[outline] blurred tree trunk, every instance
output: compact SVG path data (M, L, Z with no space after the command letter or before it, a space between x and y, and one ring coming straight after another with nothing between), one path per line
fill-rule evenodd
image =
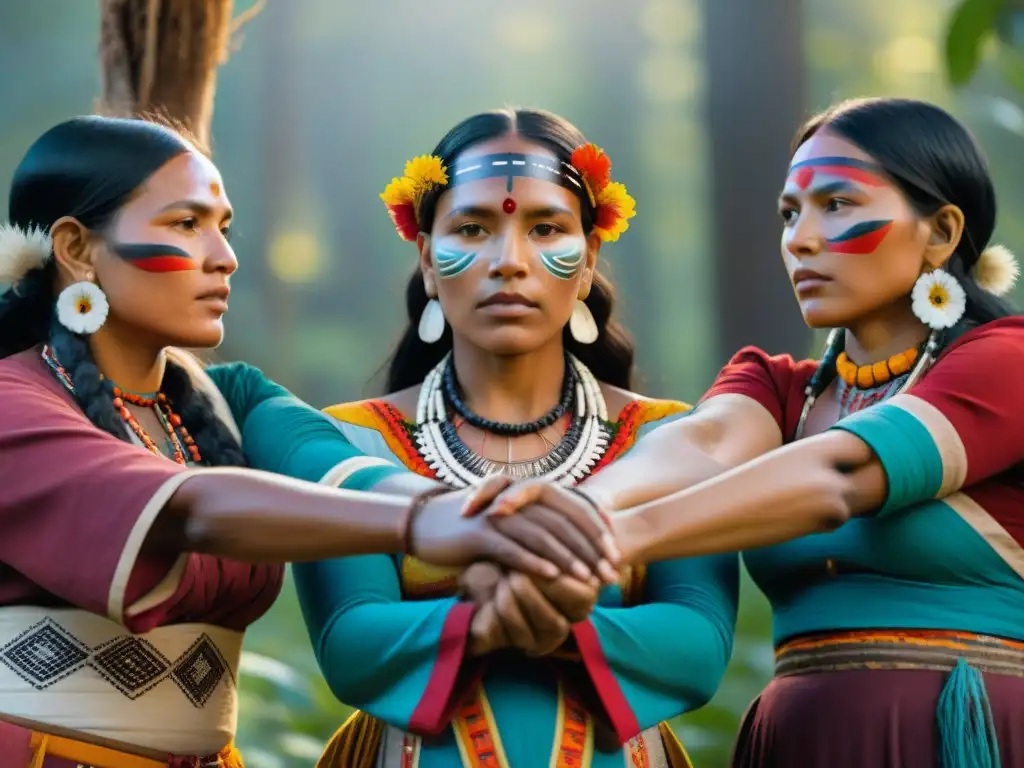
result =
M160 114L184 125L203 146L209 147L217 68L227 60L232 36L245 21L260 10L262 1L237 18L233 19L233 0L101 0L101 38L99 54L102 78L102 93L98 111L104 114L126 116L144 113Z
M792 134L806 115L806 68L803 44L803 3L798 0L704 0L707 25L707 103L711 148L714 257L718 319L718 364L722 364L743 345L756 344L771 353L788 352L800 357L808 354L811 336L801 318L779 255L780 224L775 203L789 160L788 147Z

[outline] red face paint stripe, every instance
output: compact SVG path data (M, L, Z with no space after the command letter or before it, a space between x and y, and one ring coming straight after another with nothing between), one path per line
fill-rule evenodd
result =
M141 270L155 273L159 273L194 270L196 267L195 262L191 258L168 255L166 256L154 256L137 259L129 260L133 265Z
M883 240L892 227L892 221L871 222L877 224L879 228L851 237L842 236L828 241L828 250L835 253L850 254L867 254L873 252ZM861 229L863 225L858 225L848 230Z
M117 255L141 270L155 273L193 270L198 267L187 251L171 245L140 243L136 244L116 243L111 246Z
M886 183L884 179L873 173L862 169L845 166L831 165L816 166L816 171L820 173L856 181L871 186L882 186Z
M794 175L794 181L800 189L806 189L814 179L814 169L809 167L804 167L797 170Z

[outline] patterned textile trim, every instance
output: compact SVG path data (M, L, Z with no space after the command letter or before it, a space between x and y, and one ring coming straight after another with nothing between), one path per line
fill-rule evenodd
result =
M482 686L478 686L476 692L468 702L460 707L452 720L452 726L464 768L509 768L509 764L502 745L494 716Z
M236 683L241 654L242 633L203 623L163 626L143 634L131 634L120 625L100 616L76 609L9 606L0 609L0 712L20 720L52 725L138 747L173 754L214 754L234 735L238 701Z
M341 422L375 430L380 434L393 454L409 469L419 475L434 479L435 473L422 458L416 446L413 435L414 425L405 418L403 414L390 404L382 400L368 400L340 405L325 408L324 412Z
M783 644L776 650L776 675L780 677L852 669L919 669L952 671L961 659L983 672L1020 677L1024 677L1024 643L995 637L966 632L918 630L894 630L890 631L854 631L801 638Z
M30 744L32 760L26 768L46 768L50 765L60 765L65 763L83 768L169 768L244 768L239 751L231 744L218 754L201 757L179 757L169 756L166 761L158 761L117 750L72 739L31 731ZM22 766L13 766L10 768L22 768Z
M380 434L393 454L409 469L423 476L434 478L434 473L419 454L413 435L415 427L399 410L383 400L367 400L359 402L333 406L325 409L326 413L340 421L375 430ZM620 412L612 427L609 448L592 472L597 472L633 446L640 428L655 421L690 410L691 406L680 402L659 400L643 401L631 401Z
M469 701L460 708L453 719L452 724L462 760L462 768L509 768L496 723L481 685ZM559 682L556 726L551 755L547 768L588 768L592 763L594 751L594 727L592 718L581 703ZM671 743L667 745L663 737L663 729L661 725L649 729L631 739L622 749L625 768L691 768L688 758L675 736L669 732Z

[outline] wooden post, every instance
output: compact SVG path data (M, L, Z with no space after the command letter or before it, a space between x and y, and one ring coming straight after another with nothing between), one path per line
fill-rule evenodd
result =
M110 115L126 116L148 113L160 114L184 125L203 146L209 147L217 68L227 60L232 37L248 19L258 13L263 4L263 0L233 20L233 0L101 0L101 28L100 57L102 80L102 92L98 112Z
M718 317L718 365L745 345L754 344L773 354L787 352L799 357L809 354L812 336L802 321L780 258L781 221L776 211L776 198L784 180L790 138L806 115L806 66L803 53L803 2L797 0L706 0L707 99L714 229L713 235Z

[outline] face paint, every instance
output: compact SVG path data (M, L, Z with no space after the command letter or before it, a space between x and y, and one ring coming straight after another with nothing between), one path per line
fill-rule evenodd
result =
M503 201L502 206L503 210L506 214L511 215L516 211L517 205L515 200L511 198L507 198Z
M197 266L196 262L186 251L170 245L152 244L126 244L116 243L111 245L112 250L120 257L143 271L161 273L196 270Z
M566 249L556 252L541 252L540 257L542 264L551 274L560 279L569 279L575 275L584 258L584 249L578 245L573 245Z
M436 262L438 275L442 278L453 278L467 269L476 259L477 252L452 251L437 249L434 254L434 258Z
M216 182L212 182L209 188L212 195L216 197L219 197L221 190L220 184Z
M585 189L579 172L574 166L542 156L517 153L502 153L468 158L457 162L452 172L451 186L487 178L506 177L506 190L511 194L515 177L522 177L544 179L581 194Z
M891 228L893 223L891 220L878 220L857 223L838 236L827 240L828 250L835 253L852 254L869 254L877 248Z
M794 164L790 169L790 179L801 189L806 189L818 173L851 180L870 186L882 186L886 184L883 171L877 164L846 157L820 157Z

